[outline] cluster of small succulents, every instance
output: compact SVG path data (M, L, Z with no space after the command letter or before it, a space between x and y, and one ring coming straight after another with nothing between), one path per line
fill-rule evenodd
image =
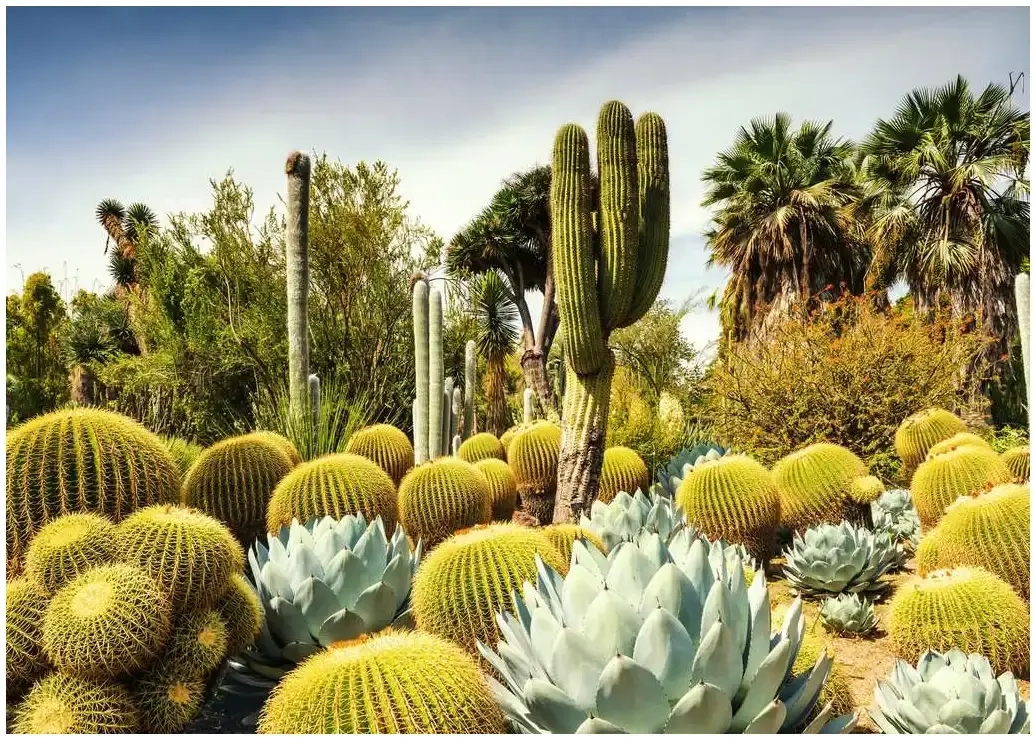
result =
M845 634L862 636L872 631L877 623L874 606L868 598L852 593L825 598L820 608L820 615L824 626L829 630L838 634Z
M821 525L807 530L803 535L795 535L792 546L787 550L783 573L793 588L803 595L814 595L869 592L875 594L886 589L888 583L880 578L894 565L897 558L897 546L891 534L885 531L873 532L845 521L838 525Z
M142 508L117 524L96 514L76 513L56 519L39 529L27 550L25 576L9 583L6 609L8 698L22 696L13 705L10 728L21 733L179 732L200 712L211 682L233 645L246 645L256 638L262 622L262 608L242 575L244 553L226 525L185 506L159 505Z
M907 551L914 551L915 547L919 544L921 525L919 518L912 503L910 493L904 489L891 489L886 491L873 503L871 511L874 529L888 531L893 534L897 543Z

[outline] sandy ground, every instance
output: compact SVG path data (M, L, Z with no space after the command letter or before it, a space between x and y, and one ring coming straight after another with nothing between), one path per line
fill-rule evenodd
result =
M890 648L889 638L883 625L889 615L889 600L901 583L914 573L914 562L910 560L905 570L885 577L890 583L888 591L875 605L876 614L878 619L876 629L864 638L848 637L838 637L830 633L824 633L834 652L834 659L850 682L859 713L859 721L854 731L858 733L880 733L868 715L866 709L872 703L875 682L888 677L896 659ZM769 593L773 611L792 602L795 596L789 589L786 581L779 576L780 558L773 562L772 572L768 576ZM804 602L807 627L821 627L819 612L820 600ZM1030 680L1019 680L1023 699L1030 699Z

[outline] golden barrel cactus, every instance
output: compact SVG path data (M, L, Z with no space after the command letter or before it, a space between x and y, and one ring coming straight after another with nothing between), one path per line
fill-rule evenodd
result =
M397 522L397 491L391 477L371 459L352 453L340 453L326 456L301 464L285 477L276 488L268 506L266 522L268 533L276 534L282 526L290 526L295 518L303 525L310 519L328 516L338 519L348 515L362 514L366 520L373 520L380 515L386 530L394 530Z
M229 587L215 608L225 623L227 632L227 654L235 654L255 641L261 629L264 615L262 604L255 590L242 574L233 574Z
M606 556L607 551L601 538L591 530L580 525L572 524L553 524L540 529L564 560L570 562L572 556L572 551L575 540L581 539L594 546Z
M11 732L21 734L124 734L141 732L143 726L137 705L130 692L123 684L113 681L94 681L59 671L48 676L35 685L22 702L13 710Z
M539 529L504 523L477 527L451 537L434 549L422 562L415 575L411 594L414 615L419 628L455 643L476 654L476 642L495 643L500 637L495 611L502 609L513 611L511 591L520 591L525 580L535 581L535 555L540 556L544 562L562 574L566 573L569 563Z
M117 522L144 505L179 501L182 477L179 467L164 443L140 424L125 416L100 409L76 408L41 415L8 433L6 444L6 543L8 570L18 571L29 541L42 526L59 516L75 511L94 512Z
M492 504L492 521L509 521L512 517L517 505L517 490L515 477L506 461L495 458L488 458L473 465L484 475L488 483L491 494Z
M517 488L523 509L536 518L541 525L549 524L552 520L557 480L557 473L560 445L560 426L547 420L540 420L521 427L511 440L507 452L507 459L517 481Z
M206 684L204 680L185 676L173 667L163 664L142 675L135 684L134 693L135 699L139 707L145 731L149 733L182 733L188 722L199 714L204 702Z
M57 518L41 528L28 547L25 558L25 575L48 593L53 594L66 583L86 570L113 562L119 552L114 538L115 524L107 518L92 513L74 513Z
M924 532L935 526L948 506L961 496L976 496L985 492L997 485L1010 482L1012 474L1000 457L991 450L970 445L963 445L953 450L949 450L931 457L920 465L913 477L910 492Z
M957 416L946 410L935 408L927 408L904 419L896 431L894 442L896 450L903 463L903 472L907 478L926 458L928 452L935 444L966 430L965 423Z
M293 466L301 464L303 460L295 445L286 437L276 432L265 430L259 430L249 434L253 437L265 440L275 445L283 451L291 461Z
M228 438L215 444L201 453L187 474L183 486L183 502L226 524L240 542L247 546L264 532L267 507L276 486L295 466L283 447L265 437L254 434Z
M936 571L923 578L914 579L903 584L891 600L887 628L895 655L909 662L916 662L925 650L945 652L953 648L987 657L996 673L1007 671L1026 674L1030 659L1030 618L1028 604L1006 583L992 573L975 567Z
M933 445L928 452L926 458L928 458L965 446L991 449L990 444L985 440L979 436L971 432L966 431L958 433Z
M47 592L33 582L25 578L17 578L7 582L6 591L5 621L6 681L9 693L27 686L48 670L48 664L41 645L41 624L50 599Z
M1003 461L1013 474L1013 479L1015 483L1028 483L1030 479L1030 445L1024 445L1011 448L1005 451L1000 455Z
M486 459L493 458L505 461L506 457L506 452L501 442L493 434L486 432L482 432L469 437L460 445L458 453L461 459L474 464Z
M406 434L394 426L386 424L378 424L358 430L349 439L345 447L346 452L362 456L371 460L386 472L397 487L400 483L403 477L414 466L414 448Z
M852 505L852 481L867 475L866 465L856 455L845 447L830 443L816 443L788 455L773 466L771 474L779 492L782 522L786 527L802 532L808 528L824 523L837 524L844 520Z
M457 646L425 632L387 630L371 637L339 643L307 660L281 681L265 704L258 727L259 734L353 734L386 733L409 734L500 734L507 731L501 714L477 662Z
M719 458L696 465L685 477L676 492L676 503L680 505L689 523L712 540L720 538L730 543L744 545L753 557L761 563L772 555L774 534L780 519L780 495L769 471L749 456L738 454L728 454Z
M458 530L490 522L492 515L492 494L486 477L471 464L451 456L443 456L414 468L404 479L398 494L399 522L412 540L423 540L425 550L430 550Z
M617 446L605 449L600 477L598 501L609 505L621 490L633 495L636 490L648 491L650 484L650 473L645 463L636 451L626 447Z

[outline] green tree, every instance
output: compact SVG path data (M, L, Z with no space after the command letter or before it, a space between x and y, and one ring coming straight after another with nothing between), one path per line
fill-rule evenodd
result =
M1013 280L1030 248L1029 182L1025 176L1030 150L1030 116L1011 101L1009 89L993 83L976 95L961 76L939 89L918 89L907 95L892 118L879 120L862 145L869 182L865 202L871 213L869 239L876 249L867 282L872 289L884 289L900 278L908 284L916 311L926 313L946 303L957 316L979 316L987 336L995 337L980 354L982 359L996 365L1018 333L1012 290Z
M515 350L518 338L518 324L519 315L508 286L497 272L490 271L476 277L471 286L471 302L475 319L474 339L480 356L485 362L483 386L487 411L487 431L499 436L510 426L511 420L506 397L506 360Z
M860 293L869 256L860 236L851 206L858 194L858 178L853 164L854 146L850 141L832 137L832 123L804 122L794 131L789 116L780 112L770 119L756 119L740 130L732 147L718 155L717 163L702 174L707 187L703 205L716 207L713 228L706 234L711 264L725 266L731 273L720 305L724 342L742 340L759 327L767 329L799 300L806 304L820 291L826 299L846 291Z
M520 361L527 385L534 390L542 406L556 410L556 403L545 366L559 325L555 299L555 286L552 271L552 241L549 205L551 170L546 165L523 172L516 173L506 180L485 209L453 237L446 254L446 267L451 275L459 278L496 271L505 281L520 319L522 328ZM526 299L529 290L543 293L543 306L538 325L534 325Z
M68 398L68 382L57 336L66 317L64 302L56 290L49 275L43 272L36 272L26 278L21 295L8 295L6 302L6 326L7 334L6 357L8 425L26 420L34 416L54 409Z

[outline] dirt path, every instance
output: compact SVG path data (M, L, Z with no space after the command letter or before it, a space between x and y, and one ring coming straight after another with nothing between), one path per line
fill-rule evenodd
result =
M875 609L878 620L876 629L865 638L838 637L830 633L824 633L835 655L835 661L848 679L860 714L855 733L880 733L865 709L873 703L873 694L876 681L885 679L889 676L896 658L891 650L889 639L883 625L889 616L889 601L899 585L914 573L914 564L910 559L906 570L886 577L890 584L889 589L880 601L876 602ZM778 573L780 560L773 563L773 571L768 578L770 597L773 610L789 604L795 597ZM818 611L822 600L816 601L805 601L804 605L807 627L821 627ZM1023 699L1030 699L1030 681L1018 679Z

